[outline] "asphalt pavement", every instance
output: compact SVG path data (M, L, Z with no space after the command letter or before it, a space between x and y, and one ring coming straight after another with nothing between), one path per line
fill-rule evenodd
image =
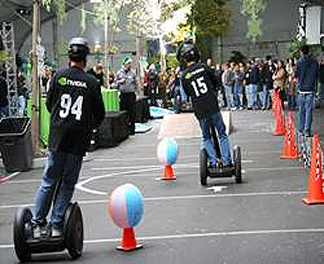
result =
M137 134L129 138L117 147L97 150L86 156L74 199L80 202L83 214L85 238L83 256L72 263L89 263L93 264L114 263L163 264L167 263L214 264L257 264L261 263L270 264L290 263L295 264L315 264L324 263L324 205L308 206L301 201L307 195L308 171L299 160L281 160L280 155L283 145L283 137L273 136L274 120L272 111L238 111L233 113L232 119L234 130L229 139L231 146L240 145L242 150L242 162L243 184L236 184L234 178L208 179L208 186L204 187L199 184L199 159L200 139L177 139L179 147L179 159L173 167L177 180L169 182L157 180L162 174L164 168L159 163L156 157L157 146L159 142L157 138L161 120L151 121L152 130L144 134ZM34 170L17 174L0 185L0 263L18 263L13 246L12 226L14 213L21 206L33 206L35 193L39 185L44 160L36 160ZM107 204L110 194L115 188L124 183L133 183L140 189L144 197L144 212L142 220L135 230L138 243L144 244L144 249L126 253L116 250L123 231L115 226L107 212ZM32 263L70 263L67 252L61 253L34 255ZM323 137L323 110L316 109L314 117L314 131Z

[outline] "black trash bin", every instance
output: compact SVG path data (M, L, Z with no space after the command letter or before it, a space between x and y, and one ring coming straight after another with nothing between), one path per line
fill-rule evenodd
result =
M30 118L24 117L14 117L12 118L4 118L0 119L0 148L1 154L5 168L8 172L25 171L31 169L33 161L33 157L31 137L31 131L30 127L31 125Z

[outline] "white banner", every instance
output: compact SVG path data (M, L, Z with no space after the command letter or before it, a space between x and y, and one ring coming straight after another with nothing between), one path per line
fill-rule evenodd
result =
M306 9L306 35L307 43L310 44L321 44L320 37L321 39L321 13L322 7L320 6L311 6Z

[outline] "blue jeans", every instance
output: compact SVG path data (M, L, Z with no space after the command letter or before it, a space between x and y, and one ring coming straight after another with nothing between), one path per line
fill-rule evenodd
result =
M211 134L210 130L212 125L216 126L221 153L222 157L217 157L222 158L223 163L225 166L231 164L231 157L229 148L229 144L228 137L226 133L225 127L221 113L218 112L207 118L199 119L199 123L202 131L202 140L203 146L206 150L211 164L213 166L217 164L217 159L216 151L211 139Z
M312 115L314 104L314 93L302 94L300 93L298 96L298 108L299 106L298 115L298 131L301 133L311 133Z
M233 95L232 90L232 86L230 85L224 85L225 94L227 103L227 108L229 108L230 109L233 105L233 98L232 100Z
M247 85L246 86L246 95L247 103L247 107L251 108L252 106L252 88L251 84Z
M255 84L250 84L251 98L251 103L252 105L250 106L255 107L257 106L257 85Z
M235 83L234 88L234 103L236 107L238 107L242 106L242 100L241 102L242 92L242 85L237 83Z
M50 209L53 198L55 188L60 177L62 177L62 182L52 209L51 224L54 228L62 228L64 219L64 215L73 195L75 184L77 183L82 164L83 156L76 155L60 152L53 152L49 151L47 162L43 172L41 185L36 196L36 204L34 209L34 213L32 221L32 225L41 224L39 225L46 224L46 218Z
M263 86L262 97L262 108L267 109L271 108L270 107L270 94L267 88L267 85L264 84Z

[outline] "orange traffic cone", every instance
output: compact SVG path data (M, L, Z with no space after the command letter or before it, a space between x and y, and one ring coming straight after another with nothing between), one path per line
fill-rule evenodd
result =
M133 228L123 228L123 234L122 239L121 246L117 247L118 250L126 251L130 251L138 249L143 247L143 245L140 245L136 243L135 233Z
M299 152L298 154L298 149L296 144L295 141L294 128L293 117L291 112L288 112L288 115L287 120L288 118L287 126L288 126L285 134L285 138L283 150L282 155L279 157L282 159L298 159L300 156Z
M276 108L278 107L279 96L277 92L274 90L273 89L272 96L272 109L275 113L276 112Z
M313 146L312 151L311 166L309 176L308 194L302 201L306 203L307 204L320 204L324 203L323 183L322 174L322 153L319 141L319 137L316 133L313 138Z
M282 114L282 110L281 103L278 102L276 108L278 109L275 112L276 119L276 123L275 132L274 130L273 135L278 136L284 135L285 133L285 127Z
M165 166L164 176L159 179L163 180L176 180L172 166L168 165Z

